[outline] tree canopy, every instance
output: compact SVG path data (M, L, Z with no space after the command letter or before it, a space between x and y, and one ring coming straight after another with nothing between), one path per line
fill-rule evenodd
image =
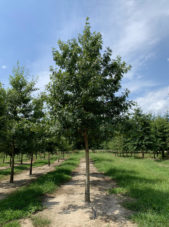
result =
M96 139L101 132L101 128L106 128L106 125L116 123L128 109L131 104L131 102L127 100L128 90L121 92L121 82L123 75L131 68L124 62L122 62L120 56L112 60L112 52L110 48L107 48L104 52L102 51L103 43L102 37L100 33L92 32L91 31L90 25L87 19L83 33L79 35L77 39L68 40L67 42L58 41L58 49L53 49L53 58L57 66L57 69L52 69L51 81L48 86L49 96L48 101L52 116L53 114L60 124L63 130L67 130L71 127L71 132L84 138L84 142L87 156L86 158L87 178L86 195L85 200L90 202L89 190L88 142L90 146L90 137Z

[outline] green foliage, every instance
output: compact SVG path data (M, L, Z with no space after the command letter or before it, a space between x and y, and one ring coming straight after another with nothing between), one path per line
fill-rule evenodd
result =
M6 96L6 92L4 88L2 86L0 82L0 152L1 152L6 149L6 145L5 147L4 141L6 140L7 124L6 120L7 116L6 118L7 112L7 105L6 100L7 102Z
M125 119L117 125L114 131L112 139L107 142L104 147L120 153L125 153L130 152L128 153L136 152L134 153L142 152L144 158L144 152L151 152L155 154L161 152L162 152L162 157L164 157L164 151L168 152L169 138L169 122L167 116L161 116L153 117L152 115L143 113L140 108L136 108L132 114L131 114Z
M135 151L144 151L149 150L153 147L151 146L153 142L152 143L151 126L151 116L146 114L143 114L141 110L140 109L136 109L133 115L132 122L133 124L131 137L132 141L132 144Z
M17 67L13 69L13 76L10 76L10 83L11 87L12 88L8 89L7 95L8 103L8 113L11 119L18 121L19 120L22 118L29 119L31 115L32 109L32 92L36 90L34 81L29 82L26 78L25 75L24 67L21 67L18 62L17 65Z
M101 33L91 32L90 26L87 19L83 33L78 36L78 39L73 39L66 42L58 41L58 50L53 49L53 58L56 63L57 67L56 69L52 69L51 81L48 86L48 102L51 114L58 120L61 129L63 133L72 134L77 138L78 136L82 137L86 131L89 136L89 140L90 144L98 139L100 140L105 137L105 131L107 126L116 122L128 108L131 102L127 101L128 91L124 91L121 95L118 93L121 88L121 80L123 76L130 68L130 66L126 66L126 63L121 61L121 58L112 59L112 52L109 47L102 53L102 38ZM103 133L104 137L99 136Z
M169 124L168 119L161 117L156 117L152 122L152 133L154 137L154 150L157 151L168 151L169 143Z
M132 220L142 226L152 227L156 226L157 227L168 226L169 215L168 211L169 207L169 187L168 189L169 179L168 177L169 173L169 161L156 161L149 159L142 159L126 158L114 157L109 153L99 154L97 153L93 154L92 152L91 157L99 171L104 173L109 176L117 182L117 188L110 189L111 193L123 194L134 199L127 199L124 206L136 212L132 216Z
M33 109L32 102L32 92L36 90L34 86L35 86L35 82L33 81L29 82L26 78L25 76L24 67L21 67L17 62L17 67L13 69L13 76L10 76L10 83L11 87L7 90L7 121L6 119L7 125L7 139L6 143L8 144L8 151L10 155L14 153L14 155L22 149L19 147L22 142L22 137L21 130L22 132L25 126L26 128L25 124L31 117Z

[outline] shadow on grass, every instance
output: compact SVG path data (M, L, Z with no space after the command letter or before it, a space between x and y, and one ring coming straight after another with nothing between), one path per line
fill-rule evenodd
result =
M114 161L114 160L101 157L97 157L96 159L96 157L92 157L91 163L92 162L93 163L100 162L104 162L102 161L107 162L113 163Z
M27 170L29 166L30 165L26 164L22 166L16 166L15 169L15 173L22 172L20 171ZM8 169L0 170L0 178L2 178L4 176L10 175L11 168L10 170L10 168L6 168Z
M24 163L21 165L15 166L14 171L16 174L21 172L25 170L29 170L30 163L29 165L29 163ZM4 176L9 176L10 174L11 168L9 167L10 168L0 170L0 179L3 179ZM41 160L43 161L38 161L34 163L33 164L33 168L40 167L44 165L47 165L48 163L48 161L46 160Z
M132 170L123 170L115 168L110 168L109 170L105 171L105 175L106 175L117 181L120 185L121 186L127 186L131 185L132 186L137 184L154 184L163 182L163 180L158 178L154 179L145 178L145 177L138 176L136 171Z
M168 214L169 206L169 192L166 185L165 178L161 177L151 177L151 172L145 176L144 169L140 173L141 169L135 169L131 170L126 168L120 169L120 166L106 168L107 161L99 159L99 162L97 158L95 160L96 165L102 167L102 169L105 169L104 174L116 180L118 187L117 187L117 193L121 193L118 189L122 189L123 193L135 199L126 201L125 199L124 206L136 212L138 212L133 215L132 219L138 223L142 226L169 226L169 212ZM116 193L114 190L112 192Z
M80 205L76 203L76 201L73 202L75 203L69 204L61 209L59 213L62 214L70 214L75 212L79 210L83 210L84 213L88 213L90 218L90 219L94 219L99 218L105 222L106 225L106 222L108 227L111 221L115 222L118 226L126 226L124 225L126 222L126 218L131 215L131 211L127 211L124 209L120 209L119 204L116 199L115 196L105 193L107 190L114 186L114 182L112 180L108 179L105 180L105 176L100 173L94 172L90 175L92 176L91 181L91 185L94 190L96 189L96 191L98 190L102 193L96 193L92 198L92 202L88 204L87 203L83 203ZM79 185L79 179L76 183L75 179L73 183L71 180L72 184ZM84 186L84 181L83 184Z
M26 186L8 196L6 199L0 201L0 226L5 223L9 221L17 219L22 218L29 215L34 212L42 209L42 200L44 196L46 193L50 193L56 189L57 189L57 187L71 179L71 175L72 171L77 165L79 162L78 158L73 159L72 157L72 161L66 161L68 164L66 168L66 163L61 164L60 166L56 167L56 171L50 172L40 177L28 186L26 188Z

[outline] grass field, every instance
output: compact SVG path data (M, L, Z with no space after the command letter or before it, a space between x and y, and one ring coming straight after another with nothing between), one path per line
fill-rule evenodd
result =
M135 211L134 215L131 217L134 222L138 223L139 226L152 227L169 226L169 161L156 161L149 159L143 159L125 158L115 157L109 153L95 153L97 154L92 153L91 157L99 171L103 172L105 175L109 176L116 181L118 186L109 191L112 193L123 194L135 199L131 201L125 202L123 205L129 209Z
M57 189L60 185L67 181L71 179L71 174L74 168L78 165L80 160L81 154L74 154L76 155L71 155L70 158L63 163L59 166L57 166L55 171L51 172L40 177L28 186L23 187L17 191L13 193L5 199L1 201L0 202L0 225L4 226L4 224L10 221L14 221L14 220L29 216L33 213L43 208L42 203L43 198L46 193L50 193Z

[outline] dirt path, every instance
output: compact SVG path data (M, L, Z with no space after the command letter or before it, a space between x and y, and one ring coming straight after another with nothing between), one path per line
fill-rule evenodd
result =
M0 170L10 169L10 166L9 165L7 166L0 167ZM20 166L25 165L31 163L29 162L23 162L23 164L15 164L15 166Z
M31 177L29 174L29 170L26 170L19 174L16 174L14 177L14 182L13 184L9 183L9 178L8 180L4 180L0 181L0 200L4 199L8 194L14 191L24 185L28 184L33 180L40 176L41 175L49 172L54 170L56 165L60 165L63 161L57 162L59 161L55 161L54 163L49 166L48 165L44 165L39 167L34 167L33 170L33 174Z
M95 167L91 163L91 205L84 204L84 199L85 163L83 159L79 166L74 173L71 181L63 185L55 194L47 196L44 202L44 206L47 208L42 211L37 213L36 216L49 219L51 222L50 226L53 227L110 227L110 226L117 227L135 227L136 225L127 220L127 215L128 217L132 212L127 210L120 205L120 199L115 195L109 195L107 191L111 188L115 186L115 183L111 180L107 178L102 174L97 171ZM26 219L21 221L21 225L24 227L33 227L32 223L30 219Z

